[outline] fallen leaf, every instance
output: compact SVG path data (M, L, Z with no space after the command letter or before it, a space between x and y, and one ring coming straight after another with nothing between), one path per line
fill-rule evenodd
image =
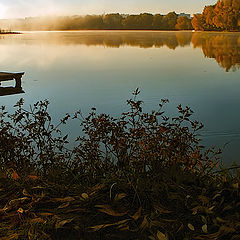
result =
M188 226L189 229L193 231L195 231L195 229L193 225L189 223Z
M66 197L64 198L52 198L51 200L55 202L64 202L62 203L66 202L70 202L75 200L75 198L71 197Z
M168 239L167 235L163 234L163 233L159 231L158 230L157 235L158 240L168 240Z
M198 198L203 204L208 204L209 202L209 198L205 196L201 195L199 195Z
M121 194L116 194L115 199L114 197L114 201L118 201L126 197L128 195L125 193L119 193Z
M221 194L217 193L219 194L217 194L213 197L213 201L214 200L219 197L221 197Z
M24 198L15 199L10 201L5 208L13 208L17 207L26 202L30 200L30 198L26 197L22 197Z
M89 197L87 193L83 193L82 195L81 193L81 197L85 200L89 198Z
M155 210L156 210L161 214L168 214L172 212L172 211L167 210L165 207L158 203L155 203L154 206Z
M17 181L19 178L20 180L20 178L16 171L14 169L12 175L13 180Z
M25 211L21 208L20 207L17 211L18 213L23 214L24 212Z
M2 237L1 240L15 240L19 239L19 235L17 234L12 234L6 237Z
M140 207L136 213L131 217L136 221L141 217L142 207Z
M25 188L23 191L23 195L27 196L31 196L27 191Z
M105 224L98 225L90 227L91 230L94 231L98 231L107 227L113 226L122 225L127 222L131 220L132 219L125 219L127 220L122 220L115 223Z
M115 209L114 211L110 205L96 205L94 206L101 209L98 209L98 211L102 212L111 216L123 216L127 214L127 212L123 212L121 213L115 211Z
M61 204L58 208L58 209L62 209L68 207L70 204L70 202L68 202Z
M53 213L45 212L41 212L43 213L39 213L40 216L45 217L53 216Z
M220 223L226 223L227 221L219 217L216 217L216 220Z
M232 185L234 187L232 188L238 189L239 187L239 183L236 183Z
M62 228L63 226L73 221L75 219L73 218L64 220L61 221L56 223L55 226L56 229Z
M148 224L148 222L147 215L145 215L143 220L140 226L139 225L139 229L144 229Z
M91 196L95 194L97 192L104 187L104 184L99 184L97 185L92 188L90 194L89 192L89 196Z
M231 227L225 226L224 225L220 227L219 231L221 235L226 235L232 233L236 233L236 229L235 229Z
M208 233L207 224L204 224L202 227L202 231L205 233Z
M35 218L30 221L30 222L34 224L37 223L41 223L46 222L41 218Z
M33 175L29 175L28 177L33 180L35 181L39 178L37 176Z

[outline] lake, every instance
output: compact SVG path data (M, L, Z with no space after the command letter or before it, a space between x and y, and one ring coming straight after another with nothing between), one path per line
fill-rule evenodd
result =
M72 31L67 32L27 32L17 35L0 35L0 57L1 71L17 72L25 71L22 84L25 93L0 97L0 105L6 105L10 111L13 106L20 98L24 98L27 107L39 100L47 99L51 102L50 111L55 120L63 117L66 112L72 113L79 109L86 115L93 106L100 112L104 112L117 116L123 111L127 110L126 102L131 96L131 92L139 86L141 93L140 97L144 102L144 109L148 111L157 108L160 98L168 98L170 102L166 110L170 116L174 116L178 104L190 106L194 111L193 118L203 123L205 127L201 132L201 137L204 145L224 147L223 159L227 163L234 161L240 163L240 42L240 33L179 32L135 31ZM64 131L71 131L74 136L78 134L77 123L69 123ZM1 86L9 86L13 82L4 82Z

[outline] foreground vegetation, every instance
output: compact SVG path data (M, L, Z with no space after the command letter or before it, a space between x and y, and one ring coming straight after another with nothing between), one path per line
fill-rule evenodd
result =
M132 99L128 100L130 110L117 119L105 114L96 114L94 107L87 117L83 117L80 111L72 116L67 114L57 126L53 125L48 110L48 101L38 102L28 110L23 109L23 99L17 103L15 113L9 115L3 106L0 117L0 239L151 239L155 240L188 239L240 239L240 200L239 191L240 175L236 167L223 171L219 166L218 152L213 149L204 149L200 144L197 133L202 127L200 123L191 120L192 111L187 107L178 106L179 115L171 120L166 116L163 109L168 100L162 100L157 111L145 114L142 110L142 102L137 99L138 90L136 90ZM71 118L78 120L80 124L81 134L76 140L77 146L72 150L68 149L68 136L62 136L59 127Z

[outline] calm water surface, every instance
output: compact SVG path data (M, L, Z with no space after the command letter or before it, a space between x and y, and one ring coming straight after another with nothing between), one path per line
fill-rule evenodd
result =
M224 149L224 161L228 163L232 161L240 162L240 33L212 33L170 32L84 31L77 32L26 32L20 35L0 35L0 57L1 71L7 71L11 72L24 71L23 86L24 94L5 96L0 97L0 105L6 105L11 109L18 99L24 98L27 106L39 100L49 99L51 103L50 111L57 120L67 112L72 113L80 108L86 115L90 108L94 106L101 112L109 113L118 116L122 111L127 110L125 103L135 88L139 87L141 91L141 98L144 102L144 107L146 111L156 108L161 98L167 98L171 101L167 109L169 115L174 115L177 104L188 105L195 111L193 118L203 122L205 128L201 133L204 144L211 146L216 145L221 147L227 144ZM77 123L71 123L66 130L73 132L73 136L78 134ZM10 86L12 82L4 82L2 86Z

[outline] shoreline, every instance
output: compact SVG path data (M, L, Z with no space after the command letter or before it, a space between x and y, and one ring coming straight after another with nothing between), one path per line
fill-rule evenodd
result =
M0 30L0 35L4 35L17 34L22 34L20 32L16 32L8 31Z
M0 31L0 34L21 34L25 32L34 32L38 33L45 32L161 32L165 33L172 32L177 32L196 33L240 33L240 31L205 31L187 30L166 30L148 29L78 29L74 30L74 29L72 30L19 30L15 32L6 32L8 33L3 32L1 33Z

